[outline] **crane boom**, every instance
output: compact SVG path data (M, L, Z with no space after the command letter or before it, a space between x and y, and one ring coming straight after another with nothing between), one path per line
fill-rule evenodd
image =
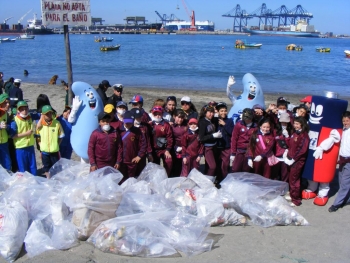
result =
M25 17L27 15L33 10L31 8L27 13L22 16L18 21L18 23L22 23L21 22Z
M4 20L4 24L6 24L6 22L10 19L14 17L10 17L5 19Z
M192 19L191 14L189 11L185 2L185 0L182 0L183 5L186 11L186 12L190 19Z
M185 0L182 0L183 5L190 19L191 23L190 30L192 31L196 31L197 29L195 25L195 13L193 9L192 11L192 15L189 11L186 4Z

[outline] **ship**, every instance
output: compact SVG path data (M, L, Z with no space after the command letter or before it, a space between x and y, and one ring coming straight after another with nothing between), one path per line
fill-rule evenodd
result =
M248 33L252 35L276 36L282 36L303 37L319 37L320 33L320 32L315 31L314 26L312 25L308 25L306 21L302 20L301 20L295 25L285 26L273 27L270 25L261 25L259 29L259 27L254 27L246 28L248 27L243 27L243 32Z
M25 33L29 35L45 35L54 34L54 33L53 29L50 29L43 25L42 24L42 20L37 18L37 16L35 13L33 19L28 20L28 26L25 30Z
M191 21L177 20L173 20L175 21L166 22L164 29L168 31L176 31L191 30L192 23ZM196 21L195 23L196 31L214 31L215 29L215 24L211 21L208 20L204 21Z

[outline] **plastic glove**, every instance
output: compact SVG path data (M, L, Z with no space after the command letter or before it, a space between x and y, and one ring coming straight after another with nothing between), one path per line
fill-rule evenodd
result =
M285 129L283 129L282 134L287 138L289 138L289 135L287 130Z
M253 162L250 158L248 161L248 166L252 168L253 168Z
M322 159L323 157L323 149L320 147L316 147L316 149L313 155L314 158L317 159Z
M230 87L235 84L235 80L234 76L229 76L227 84L227 87Z
M233 162L235 158L235 156L230 156L230 161Z
M73 111L78 111L80 106L81 106L82 102L83 101L79 100L79 96L75 96L73 99L72 108Z
M217 132L212 134L214 138L222 138L222 135L221 131L219 131Z
M262 156L260 155L259 155L255 157L254 162L260 162L262 160Z
M177 147L176 152L181 152L182 151L182 147Z
M286 157L285 159L284 157L284 161L287 165L291 166L295 161L294 159L288 159L288 157Z
M288 149L286 149L283 154L283 159L285 159L286 158L288 153Z
M6 129L7 126L5 121L2 121L0 125L1 130L2 129Z

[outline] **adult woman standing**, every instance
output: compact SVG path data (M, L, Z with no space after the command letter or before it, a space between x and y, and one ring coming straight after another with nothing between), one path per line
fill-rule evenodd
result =
M198 119L198 113L195 107L192 103L190 97L186 96L184 96L183 98L182 96L181 103L182 109L185 113L187 116L187 120L191 119L192 118Z

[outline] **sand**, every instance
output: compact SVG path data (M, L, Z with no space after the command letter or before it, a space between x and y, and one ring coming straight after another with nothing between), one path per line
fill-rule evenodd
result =
M313 206L312 200L304 200L301 207L294 208L309 221L310 226L302 227L289 226L265 228L256 226L234 227L212 227L210 233L209 238L216 240L212 251L193 257L151 258L124 257L102 252L85 242L81 242L79 246L66 251L49 251L31 259L24 253L16 262L38 262L42 263L53 262L63 263L68 262L78 263L83 262L129 262L202 262L291 262L349 262L350 255L349 240L350 226L349 222L350 214L350 207L345 207L331 214L327 210L334 200L334 195L338 188L337 176L332 184L329 203L324 207ZM212 100L230 103L223 87L222 92L212 92L190 91L125 87L123 95L124 100L129 101L135 93L142 95L145 101L144 108L148 111L156 98L165 98L170 95L174 95L179 99L184 95L190 96L197 109ZM63 87L38 84L22 83L24 98L28 100L30 108L36 108L36 97L42 93L48 95L53 107L59 112L63 111L65 91ZM297 104L302 95L283 94L292 104ZM278 94L265 94L266 105L274 101L281 95ZM73 159L78 160L77 156L73 154ZM42 165L38 159L38 168ZM107 94L111 94L113 90L109 90ZM1 258L0 262L5 262Z

